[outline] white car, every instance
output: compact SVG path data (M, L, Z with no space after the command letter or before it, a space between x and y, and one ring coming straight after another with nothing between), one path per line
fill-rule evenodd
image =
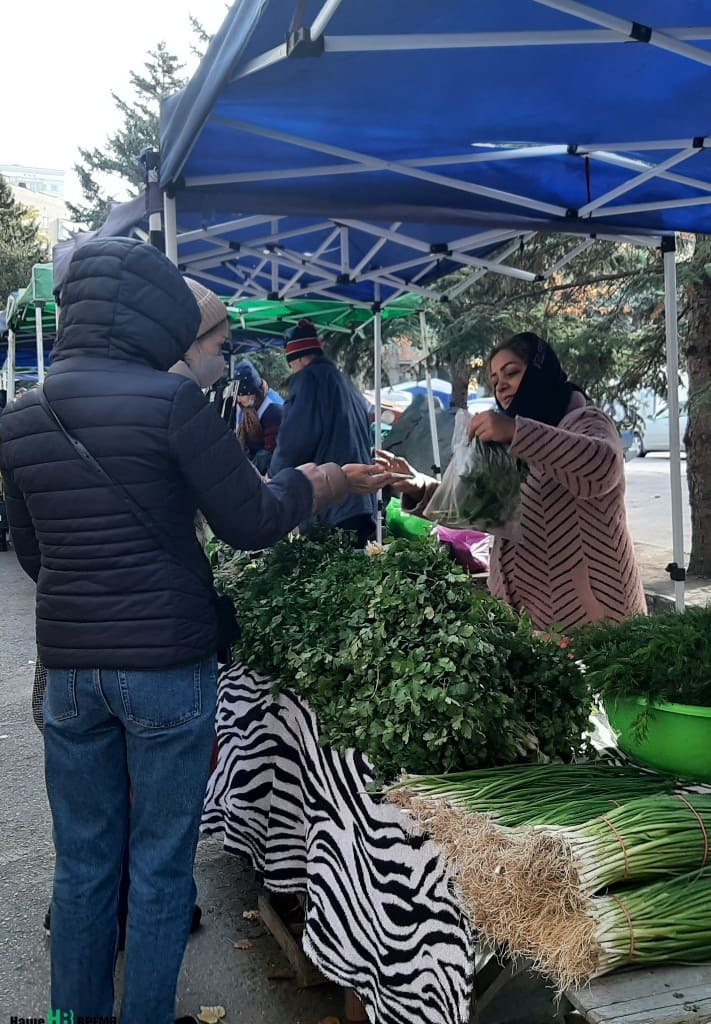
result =
M639 457L643 457L650 452L669 452L669 411L665 405L653 416L646 419L642 430L634 432L634 446L638 449L636 453ZM685 452L684 438L687 430L687 412L686 403L681 403L680 408L679 424L680 434L680 445L681 453Z
M474 414L492 410L497 408L495 398L492 396L478 398L469 400L467 404L467 408L470 413Z

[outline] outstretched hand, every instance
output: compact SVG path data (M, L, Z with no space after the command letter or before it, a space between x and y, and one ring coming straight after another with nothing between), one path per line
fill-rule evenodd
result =
M375 449L375 465L382 467L383 470L400 474L410 477L415 476L415 471L406 459L387 450Z
M390 485L395 492L401 494L403 493L418 499L422 489L422 477L418 483L417 473L407 460L386 450L375 449L375 466L397 477Z
M372 494L388 486L395 486L406 478L406 474L385 470L382 465L346 464L342 468L348 482L349 492L357 494Z
M479 437L481 441L489 442L508 443L512 441L515 430L515 420L496 411L491 410L473 415L469 427L469 440Z

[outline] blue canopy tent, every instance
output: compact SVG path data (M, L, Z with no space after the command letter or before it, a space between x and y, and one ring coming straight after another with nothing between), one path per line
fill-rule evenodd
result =
M567 0L510 0L498 5L446 0L435 6L428 0L324 0L243 0L232 7L192 81L165 104L162 118L161 171L168 253L176 260L191 259L200 273L252 285L267 272L275 292L321 283L351 298L358 286L378 303L403 286L427 291L427 282L453 265L472 267L471 279L485 270L510 273L499 250L497 263L486 256L522 234L544 230L584 236L609 237L664 246L665 256L671 452L679 451L674 231L711 232L711 89L711 13L705 0L605 0L604 7ZM675 563L683 565L680 463L671 461ZM261 229L261 252L243 251L238 235L245 224ZM361 257L353 260L351 233L361 237ZM683 579L676 583L678 607L683 603Z

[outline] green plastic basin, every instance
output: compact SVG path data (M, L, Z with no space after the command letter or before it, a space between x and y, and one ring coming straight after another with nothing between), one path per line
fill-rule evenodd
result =
M703 782L711 782L711 708L674 703L655 704L645 737L639 741L633 734L633 723L648 702L643 698L619 698L605 707L612 728L618 735L619 748L641 765L672 774Z
M389 532L395 537L419 537L428 535L433 530L433 523L418 516L402 511L401 499L393 497L387 505L386 514L386 525Z

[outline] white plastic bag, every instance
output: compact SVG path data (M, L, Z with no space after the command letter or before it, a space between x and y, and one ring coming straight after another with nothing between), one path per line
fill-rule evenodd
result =
M520 485L526 474L526 467L510 453L508 445L481 441L477 438L469 442L469 424L472 417L464 410L459 410L456 417L452 443L452 458L440 484L424 511L425 517L443 526L459 529L477 529L487 533L517 539L520 534Z

